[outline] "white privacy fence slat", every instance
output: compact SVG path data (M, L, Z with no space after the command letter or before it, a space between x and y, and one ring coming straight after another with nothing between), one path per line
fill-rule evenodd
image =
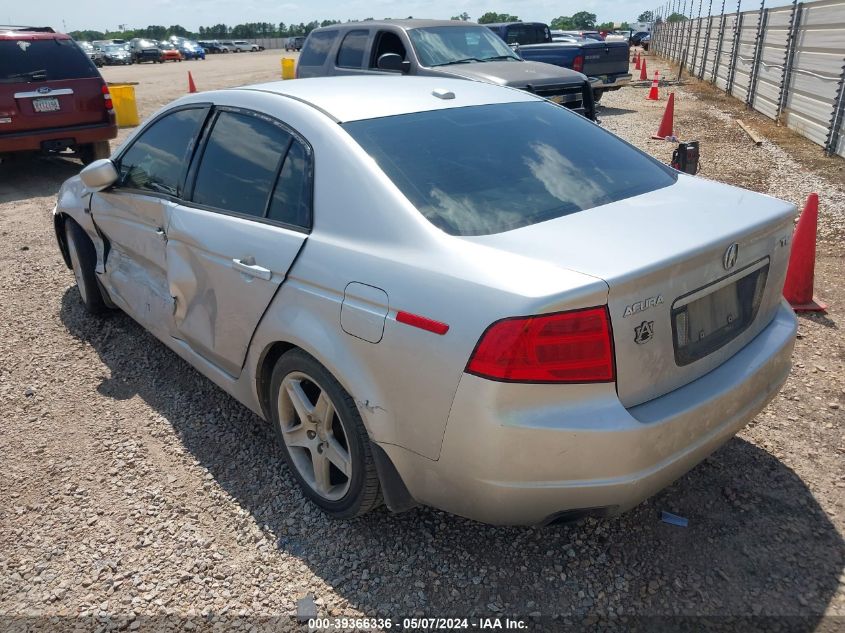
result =
M678 0L667 4L666 13L679 12L692 18L687 20L656 25L652 39L653 52L679 64L684 72L714 84L766 116L780 122L822 146L827 153L845 157L845 0L821 0L767 9L763 4L757 9L730 13L723 0Z

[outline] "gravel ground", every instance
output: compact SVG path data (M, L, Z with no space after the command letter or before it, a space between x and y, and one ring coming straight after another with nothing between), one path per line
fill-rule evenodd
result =
M109 627L136 629L254 626L289 629L300 598L311 595L321 616L517 616L548 630L601 623L644 630L718 627L733 622L737 630L841 630L845 625L845 416L845 353L842 243L845 191L841 160L808 167L822 150L791 141L789 153L771 140L756 148L732 119L747 116L739 107L709 100L694 85L676 86L676 135L702 140L702 176L780 196L799 204L814 189L822 198L816 289L832 305L828 315L802 317L793 370L784 391L736 438L679 481L622 517L551 529L489 527L427 508L393 516L382 508L357 521L330 522L300 495L265 424L205 379L121 313L100 320L84 315L71 273L63 266L53 239L50 214L60 182L79 170L79 164L57 159L25 159L0 166L0 409L4 413L0 434L0 628ZM189 68L201 90L278 77L278 51L259 54L213 57L205 62L104 69L108 81L135 81L142 117L185 91ZM669 160L671 143L651 140L666 102L645 102L646 87L630 87L604 97L602 125L663 160ZM687 529L661 523L660 509L689 518Z

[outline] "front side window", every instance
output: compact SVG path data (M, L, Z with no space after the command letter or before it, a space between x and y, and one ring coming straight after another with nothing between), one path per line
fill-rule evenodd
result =
M302 66L322 66L325 62L338 34L338 30L329 30L325 31L314 31L309 35L301 52L298 64Z
M408 59L405 47L400 38L397 34L389 31L382 31L377 34L370 64L370 68L377 68L378 59L385 54L391 53L399 55L404 60Z
M488 28L480 26L445 26L437 27L416 28L409 31L410 37L422 65L429 67L476 61L513 60L520 61L519 56L504 42Z
M125 187L176 196L182 194L179 190L187 164L190 160L198 133L207 113L207 108L190 108L170 113L157 120L144 130L119 160L119 184Z
M364 55L369 34L368 30L352 30L344 37L337 55L337 66L344 68L361 68L363 64Z
M277 125L263 118L243 113L222 111L217 118L203 153L197 174L192 197L193 201L199 204L251 216L263 217L278 170L292 137Z
M541 101L533 101L440 110L343 123L344 129L357 141L417 209L433 224L450 235L484 235L498 233L569 215L669 186L677 180L674 172L605 130L560 106Z

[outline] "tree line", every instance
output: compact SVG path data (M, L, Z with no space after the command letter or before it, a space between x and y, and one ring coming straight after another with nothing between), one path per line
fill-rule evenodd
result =
M549 26L555 30L592 30L611 31L618 27L612 22L597 23L597 15L585 11L581 11L571 16L559 16L549 21ZM506 13L487 12L478 18L478 23L483 24L520 21L518 16ZM460 16L453 16L452 19L468 20L469 16L465 13ZM622 22L618 28L625 30L629 28L628 22Z
M317 28L340 23L340 20L327 19L320 21L315 20L308 23L290 24L283 23L253 22L231 26L223 23L209 26L201 26L194 32L180 25L150 25L145 28L131 29L115 31L77 30L69 33L74 39L90 41L117 38L145 38L155 40L164 40L173 35L200 40L219 39L247 39L304 36ZM597 15L585 11L581 11L571 16L559 16L551 20L549 24L552 29L567 30L614 30L613 22L597 23ZM520 21L518 16L507 13L486 12L477 19L478 23L483 24ZM454 20L471 21L470 15L465 12L450 18ZM651 21L651 12L645 12L638 17L639 21ZM678 14L673 14L668 20L686 19ZM626 21L618 27L624 30L629 28ZM369 17L363 21L374 20Z
M144 38L154 40L164 40L173 35L183 37L202 40L215 39L244 39L303 36L320 27L338 23L341 21L328 19L297 24L258 22L240 24L232 26L223 23L209 26L200 26L197 31L192 31L180 25L165 26L161 25L150 25L144 28L109 31L101 31L88 29L69 32L74 39L86 41L119 38L127 39L136 38Z

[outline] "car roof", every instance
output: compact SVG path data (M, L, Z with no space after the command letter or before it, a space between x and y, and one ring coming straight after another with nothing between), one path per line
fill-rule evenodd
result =
M460 107L532 101L541 101L539 97L524 91L471 80L416 76L391 75L387 76L357 76L312 78L273 82L235 88L229 90L251 90L278 94L309 104L339 122L369 119ZM434 95L434 91L454 93L454 98L445 99Z
M370 20L331 25L314 30L329 30L353 27L357 28L366 27L379 27L396 26L406 30L424 27L453 26L469 25L472 26L480 26L474 23L455 20L413 19L397 19L395 20Z
M514 21L510 22L489 23L481 24L481 26L492 27L499 27L513 25L532 25L547 26L546 24L541 22L527 21Z
M25 39L30 40L71 39L69 35L62 33L55 32L52 28L48 27L18 26L4 25L0 25L0 40L20 40Z

